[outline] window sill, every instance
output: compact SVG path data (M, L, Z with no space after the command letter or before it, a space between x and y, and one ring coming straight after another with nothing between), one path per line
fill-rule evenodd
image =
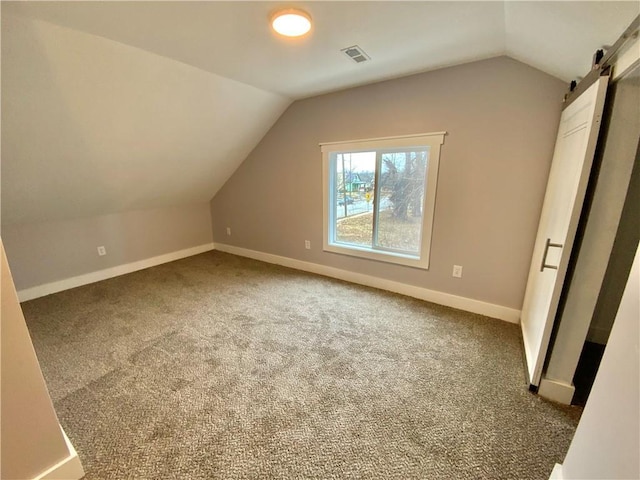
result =
M407 254L374 250L366 247L348 246L342 244L334 243L324 243L323 250L327 252L340 254L360 258L399 265L428 270L429 266L429 262L428 258L421 258Z

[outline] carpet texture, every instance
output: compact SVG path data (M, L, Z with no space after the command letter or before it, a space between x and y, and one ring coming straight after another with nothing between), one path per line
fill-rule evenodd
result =
M530 394L524 381L519 326L397 295L217 252L211 252L24 303L23 309L60 421L79 453L89 479L243 479L248 478L547 479L555 463L562 462L582 410L555 405Z

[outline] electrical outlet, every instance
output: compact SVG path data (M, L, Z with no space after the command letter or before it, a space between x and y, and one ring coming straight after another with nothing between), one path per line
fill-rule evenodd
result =
M101 256L105 256L106 254L106 250L104 246L99 246L97 247L98 255Z
M311 249L311 244L309 240L305 240L305 249Z
M227 227L226 230L227 235L230 236L231 236L231 227Z
M454 265L453 268L453 274L452 272L453 277L460 278L462 278L462 273L463 267L459 265Z

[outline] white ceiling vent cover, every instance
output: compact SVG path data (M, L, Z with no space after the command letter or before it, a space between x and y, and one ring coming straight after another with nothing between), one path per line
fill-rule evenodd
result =
M344 54L352 60L357 63L361 63L370 60L370 57L357 45L356 45L341 49Z

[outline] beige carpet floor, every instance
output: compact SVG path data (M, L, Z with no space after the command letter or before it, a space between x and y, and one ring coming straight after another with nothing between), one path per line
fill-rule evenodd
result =
M555 462L562 462L581 412L577 407L560 407L530 394L524 381L519 326L380 291L217 252L208 253L24 303L23 309L59 418L79 453L89 479L243 479L248 478L547 479Z

